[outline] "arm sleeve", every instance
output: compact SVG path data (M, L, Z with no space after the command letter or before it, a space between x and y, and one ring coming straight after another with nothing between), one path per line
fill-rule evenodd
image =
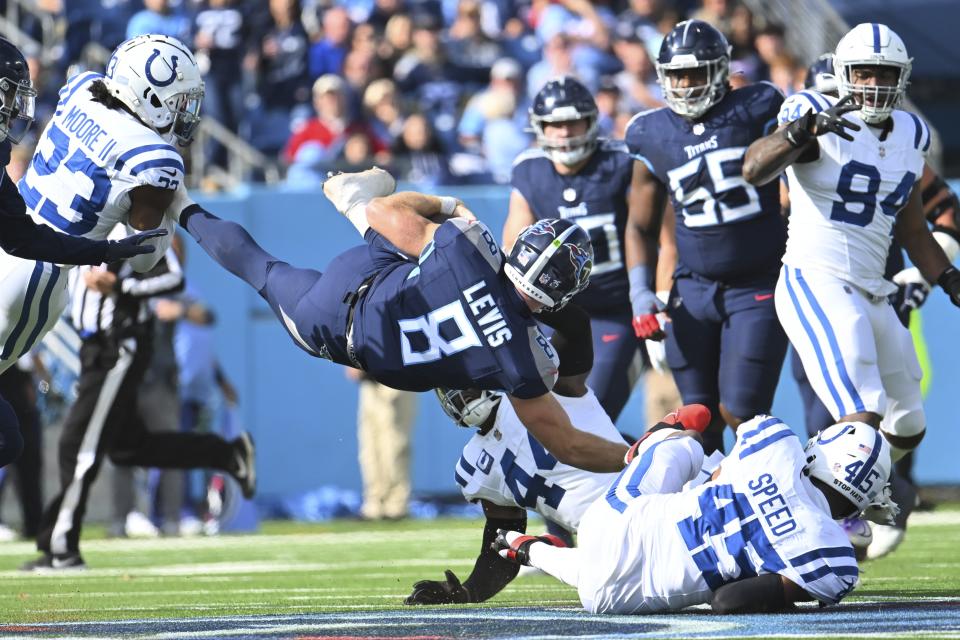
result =
M4 170L0 178L0 241L0 247L7 253L19 258L62 264L97 265L105 261L108 241L92 240L59 232L48 226L35 223L31 217L27 215L23 201L15 185Z
M469 594L471 602L484 602L498 593L511 581L515 578L521 566L500 557L498 553L491 548L491 544L496 538L498 529L514 530L525 534L527 521L525 514L523 518L513 519L487 519L485 524L481 549L473 570L470 575L463 583Z

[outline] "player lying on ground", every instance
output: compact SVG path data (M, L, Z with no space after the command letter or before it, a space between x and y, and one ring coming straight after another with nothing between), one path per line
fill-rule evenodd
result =
M455 477L466 499L481 504L486 517L480 553L469 577L462 583L452 571L447 570L445 581L422 580L416 583L404 603L411 605L483 602L500 592L518 573L520 566L500 557L491 545L500 529L525 532L527 523L526 509L530 509L576 533L583 515L592 502L603 494L616 478L616 474L594 474L559 463L523 428L508 402L502 402L502 394L488 392L437 390L445 412L460 426L476 427L478 431L467 444L456 466ZM591 433L615 441L623 441L592 390L585 385L583 376L560 377L553 391L561 405L578 424L590 425ZM648 433L654 433L665 425L672 427L678 424L701 431L710 421L709 411L702 405L691 405L671 414ZM684 465L698 462L690 456L676 456L674 451L663 449L661 454L673 457L662 462L661 468L670 473L683 473ZM560 547L564 544L555 536L544 536ZM718 451L715 459L723 458Z
M294 341L309 354L364 370L384 385L417 392L442 387L506 390L520 420L561 462L602 473L622 469L626 447L575 429L550 391L557 377L557 355L538 327L536 312L559 310L588 284L593 257L587 233L575 224L561 220L544 220L523 230L507 259L488 230L459 201L411 192L393 193L396 183L384 170L373 169L355 174L341 174L327 180L323 191L364 237L366 244L349 249L332 260L325 272L294 267L264 251L240 225L220 219L199 207L181 188L174 209L180 212L180 223L213 259L252 286L270 305Z
M835 605L856 586L858 569L851 544L835 519L850 516L874 505L889 516L897 508L889 499L890 446L875 429L864 423L841 423L827 428L802 447L796 435L777 418L761 415L739 426L736 443L714 479L690 490L679 491L699 466L694 462L703 455L699 442L685 431L662 429L641 442L634 457L609 490L589 507L579 527L579 548L557 548L547 540L503 530L495 543L502 557L540 569L577 588L584 609L594 613L639 614L673 610L708 602L717 613L771 612L789 610L796 601L813 600ZM691 458L683 474L669 473L660 454L672 450Z

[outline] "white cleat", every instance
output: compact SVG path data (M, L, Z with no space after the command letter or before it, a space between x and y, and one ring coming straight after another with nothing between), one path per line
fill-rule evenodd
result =
M352 173L342 173L331 176L323 183L323 192L339 212L349 217L351 209L359 205L364 205L374 198L388 196L396 190L396 181L388 172L378 167L374 167L364 171Z
M886 556L895 550L902 542L905 536L905 528L887 525L873 524L873 538L867 550L867 558L873 560Z
M133 538L156 538L160 536L160 531L146 515L138 511L133 511L127 514L125 521L125 532L128 537Z

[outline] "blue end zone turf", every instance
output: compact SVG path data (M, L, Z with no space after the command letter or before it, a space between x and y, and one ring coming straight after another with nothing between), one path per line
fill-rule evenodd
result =
M181 620L148 620L55 624L0 625L0 638L46 637L67 635L74 638L145 637L158 640L191 637L270 639L275 638L429 638L438 640L448 638L513 639L599 637L689 638L792 637L848 637L860 635L952 636L960 632L960 598L898 601L878 599L825 609L808 606L791 615L714 616L701 609L679 614L648 616L613 616L591 615L573 609L495 608L424 608L369 612L302 615L222 617Z

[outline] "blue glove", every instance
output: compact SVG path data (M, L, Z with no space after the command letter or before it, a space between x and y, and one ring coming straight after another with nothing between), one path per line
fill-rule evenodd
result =
M160 228L161 229L153 229L130 235L120 240L114 241L108 241L107 248L105 254L105 262L113 262L125 260L135 256L155 252L155 246L143 243L154 238L162 237L168 234L168 230Z

